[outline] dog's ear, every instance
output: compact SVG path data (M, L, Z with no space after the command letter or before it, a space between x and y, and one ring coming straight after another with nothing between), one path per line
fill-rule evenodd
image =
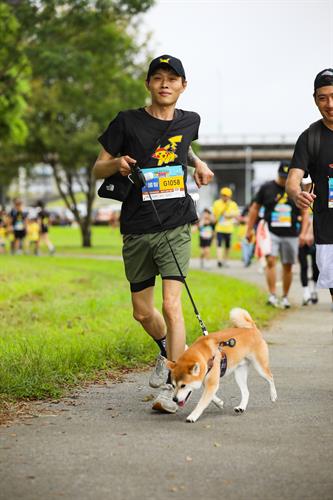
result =
M171 361L167 360L166 363L166 365L169 370L173 370L176 364L174 361Z
M190 373L195 376L199 375L200 371L200 365L199 363L195 363L190 370Z

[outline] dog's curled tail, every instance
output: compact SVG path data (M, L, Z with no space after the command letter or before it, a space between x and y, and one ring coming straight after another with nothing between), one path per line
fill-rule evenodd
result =
M235 327L240 328L256 328L256 324L255 323L248 312L244 309L240 308L233 308L230 312L230 320Z

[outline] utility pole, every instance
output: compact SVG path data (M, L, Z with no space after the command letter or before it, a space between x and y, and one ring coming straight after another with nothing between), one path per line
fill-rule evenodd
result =
M252 147L248 145L245 149L245 205L247 205L250 203L252 196L251 190L252 178Z

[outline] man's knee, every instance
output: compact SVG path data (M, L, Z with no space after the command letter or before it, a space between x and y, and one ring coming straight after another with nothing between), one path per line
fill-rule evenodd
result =
M153 310L147 309L138 309L134 308L133 311L133 316L135 320L142 324L147 322L151 320L153 318L154 312Z
M179 316L182 312L181 304L180 300L178 300L172 297L168 298L164 298L162 307L163 311L163 315L165 316L171 321L179 317Z
M285 263L284 265L283 263L283 268L286 273L290 273L292 272L292 268L293 264L291 263Z
M270 269L274 268L276 264L276 258L272 256L268 256L267 258L266 256L266 260L267 268Z

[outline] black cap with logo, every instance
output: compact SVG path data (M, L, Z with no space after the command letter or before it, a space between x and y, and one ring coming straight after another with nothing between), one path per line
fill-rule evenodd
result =
M283 178L287 178L290 166L290 161L281 161L278 170L278 175Z
M185 79L186 79L185 72L181 61L178 59L169 55L163 55L152 60L149 66L147 74L147 81L155 71L160 67L164 65L168 65L175 73Z
M314 90L324 86L328 86L332 85L333 87L333 69L329 68L321 71L316 77L314 83Z

